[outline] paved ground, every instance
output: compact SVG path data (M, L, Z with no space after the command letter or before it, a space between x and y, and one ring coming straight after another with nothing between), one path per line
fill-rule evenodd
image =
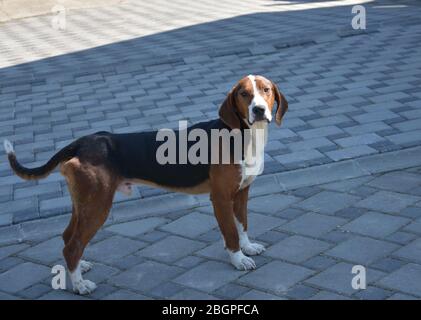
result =
M117 6L69 11L66 31L50 28L51 15L0 23L0 136L14 141L19 158L28 165L41 164L58 149L76 137L100 130L122 132L176 126L179 119L188 119L191 123L215 117L218 106L231 86L244 74L259 73L274 79L290 101L290 110L281 129L271 128L265 174L253 188L254 199L250 203L251 235L268 245L267 253L257 259L258 270L248 273L235 271L229 266L206 198L177 195L143 187L136 189L133 198L118 196L110 219L88 250L87 256L97 264L87 277L101 284L92 298L210 298L421 298L421 265L419 248L421 193L421 114L420 109L421 57L421 7L414 1L367 3L367 31L358 33L350 28L352 1L241 1L229 1L216 8L211 0L187 6L180 0L170 6L126 1ZM66 292L52 291L49 286L50 267L61 260L61 241L58 236L67 223L70 202L65 184L58 172L39 182L24 182L12 175L7 163L0 161L0 270L0 297L43 298L74 298ZM350 287L351 266L361 264L368 268L369 289L357 292ZM201 278L202 273L208 274L208 282ZM137 281L144 274L147 281Z

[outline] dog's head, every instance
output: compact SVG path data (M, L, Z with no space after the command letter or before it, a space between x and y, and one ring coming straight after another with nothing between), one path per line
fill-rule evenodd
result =
M275 115L275 120L278 125L281 125L282 119L288 108L288 102L273 82L262 76L249 75L238 82L231 90L219 110L219 116L224 123L232 129L241 127L241 122L244 122L248 127L257 122L261 121L272 122L272 112L275 102L277 105Z

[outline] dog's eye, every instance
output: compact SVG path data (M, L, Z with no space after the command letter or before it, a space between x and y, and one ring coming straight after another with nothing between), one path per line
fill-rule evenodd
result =
M242 97L247 97L248 95L249 94L245 91L244 91L240 93Z
M264 88L264 92L267 93L270 91L270 88Z

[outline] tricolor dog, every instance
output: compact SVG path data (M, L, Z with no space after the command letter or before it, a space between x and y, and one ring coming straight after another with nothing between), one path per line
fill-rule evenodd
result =
M88 243L107 219L116 191L129 192L132 184L145 184L190 194L209 193L216 218L232 263L239 270L255 269L255 262L250 256L259 254L265 250L263 245L251 242L247 235L247 207L249 188L256 175L248 173L244 164L248 161L246 149L256 146L245 145L240 163L158 164L156 157L157 150L162 143L156 139L157 132L150 132L119 134L100 132L79 138L56 153L45 165L35 168L26 168L18 162L12 145L7 139L4 143L10 165L16 174L26 180L45 178L57 165L67 181L73 205L73 211L69 224L63 233L64 246L63 253L70 275L74 291L80 294L90 294L96 287L95 283L84 279L81 274L91 268L92 264L82 259L83 252ZM241 132L247 129L253 132L257 129L263 129L267 137L268 123L272 121L272 110L276 101L275 121L279 126L289 104L273 82L261 76L249 75L238 82L231 90L219 110L219 119L200 123L185 129L189 131L199 127L207 132L213 129L224 129ZM264 142L255 157L258 173L263 172L264 158Z

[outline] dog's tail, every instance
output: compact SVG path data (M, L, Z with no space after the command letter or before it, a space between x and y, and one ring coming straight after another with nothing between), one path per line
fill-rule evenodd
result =
M72 143L65 147L59 151L45 164L39 167L33 168L28 168L21 165L16 158L15 152L12 144L9 140L4 140L4 147L7 154L10 165L14 172L20 177L27 180L41 179L47 177L50 173L58 164L71 158L76 154L78 144Z

